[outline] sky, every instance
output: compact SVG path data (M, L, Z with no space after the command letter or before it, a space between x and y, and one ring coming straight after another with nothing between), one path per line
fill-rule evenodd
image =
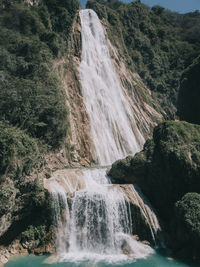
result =
M180 13L185 13L197 10L200 10L200 0L141 0L141 2L150 6L159 5L164 7L172 11L176 11Z
M184 13L191 12L196 10L200 10L200 0L141 0L141 2L150 6L159 5L164 7L172 11L176 11L180 13ZM80 4L83 4L88 0L78 0L82 3ZM131 0L124 0L125 3L126 2L131 2Z

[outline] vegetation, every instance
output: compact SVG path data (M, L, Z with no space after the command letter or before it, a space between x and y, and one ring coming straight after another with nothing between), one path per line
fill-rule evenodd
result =
M161 124L154 128L153 140L148 140L146 143L142 152L138 153L134 156L114 163L110 172L112 179L116 182L122 183L126 182L137 183L141 188L146 196L150 199L152 203L159 211L162 217L166 220L170 220L173 213L173 207L176 201L178 201L186 192L200 192L200 182L199 178L200 166L200 126L183 122L168 121Z
M51 222L51 200L35 170L40 169L44 164L44 154L61 146L67 134L68 126L68 111L66 105L65 93L60 80L54 72L54 63L67 54L68 44L73 21L79 6L78 0L40 0L38 4L33 1L34 5L29 5L28 1L18 0L2 0L0 6L0 112L0 220L3 225L3 233L0 225L0 244L7 245L17 238L23 243L29 242L28 248L32 249L43 245L47 242L46 235L49 230Z
M52 147L56 147L60 145L66 135L68 125L67 118L67 111L65 103L65 96L59 80L53 72L52 64L54 59L63 55L67 49L67 44L71 29L71 27L75 13L79 7L78 3L74 0L69 1L55 0L46 1L42 0L38 6L28 6L21 1L13 1L8 4L3 6L0 11L0 57L1 62L0 71L0 96L1 100L0 107L0 114L1 118L10 122L13 126L17 126L33 137L43 139L45 143Z
M38 147L39 143L34 139L30 137L23 131L15 127L11 126L8 122L4 122L0 121L0 174L9 173L14 175L14 178L18 177L21 175L26 175L30 174L30 170L38 164L43 162L43 158L41 153L43 147L40 143L40 148Z
M173 222L173 230L174 240L176 240L173 245L174 249L178 252L179 256L186 258L188 257L188 255L194 259L199 258L199 253L198 253L200 238L200 194L196 193L186 193L181 200L176 203L175 208L175 218Z
M198 125L175 121L167 121L155 127L152 140L147 141L142 152L137 153L134 157L127 157L126 159L117 161L113 164L109 174L114 183L137 183L143 192L149 199L158 212L159 216L163 219L166 225L166 231L171 234L170 245L173 248L176 255L188 257L199 257L197 248L199 243L199 224L200 220L199 215L199 205L200 181L199 177L200 169L200 126ZM181 250L189 246L195 250L187 250L188 253L185 253ZM190 192L195 192L197 193L186 194ZM195 240L193 236L197 235ZM191 244L188 240L192 240Z
M165 110L170 118L174 118L176 112L175 108L176 104L180 78L184 69L192 63L195 58L200 54L200 33L199 29L200 21L200 14L198 11L183 15L166 10L159 6L155 6L151 9L139 1L136 1L129 4L125 4L117 0L88 0L87 7L92 8L96 11L100 18L106 20L108 26L107 31L110 40L119 45L124 46L124 53L126 54L128 67L138 72L143 80L152 92L152 95L158 100Z
M21 242L23 243L33 241L35 246L43 245L45 243L46 233L46 229L45 225L39 226L40 227L35 227L32 225L30 225L27 230L22 233L21 236Z
M176 215L179 219L184 225L187 230L191 232L190 233L191 239L199 239L200 237L200 194L196 193L187 193L181 200L177 202L175 206L176 210Z
M200 124L200 104L199 106L200 93L200 55L183 73L180 85L180 89L178 97L178 113L181 119L189 122L194 123Z

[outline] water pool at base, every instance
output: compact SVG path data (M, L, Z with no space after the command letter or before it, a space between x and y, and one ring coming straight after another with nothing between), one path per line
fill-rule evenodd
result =
M113 264L109 264L105 262L101 262L97 263L87 261L81 262L73 262L75 263L70 262L52 263L53 264L45 263L48 258L47 256L21 256L12 258L5 266L6 267L60 267L112 267L145 267L197 267L197 265L190 264L181 262L173 259L168 258L158 253L154 253L156 254L151 255L145 259L138 259L134 262L129 263Z

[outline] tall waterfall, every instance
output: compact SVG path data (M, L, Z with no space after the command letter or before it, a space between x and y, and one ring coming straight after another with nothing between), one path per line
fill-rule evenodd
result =
M130 154L132 155L139 151L144 143L144 139L137 127L131 107L120 84L120 81L113 66L106 42L103 28L96 14L93 10L88 9L80 11L82 31L82 58L80 68L82 91L84 101L90 121L92 139L95 147L96 160L100 165L111 164L116 160L124 157Z
M55 210L55 220L57 227L56 249L59 261L76 261L90 258L94 260L105 259L110 261L145 257L153 250L148 246L138 242L131 237L131 220L130 207L125 196L123 189L119 186L112 185L107 177L105 168L97 168L95 169L64 170L56 172L52 178L46 181L46 186L51 193L54 200ZM142 146L144 142L144 138L137 127L131 107L125 93L121 88L120 81L113 67L106 41L103 28L95 12L87 9L80 12L82 31L82 58L80 66L80 72L83 98L87 111L90 123L90 129L95 151L96 164L102 165L108 165L117 159L123 158L129 154L135 154Z

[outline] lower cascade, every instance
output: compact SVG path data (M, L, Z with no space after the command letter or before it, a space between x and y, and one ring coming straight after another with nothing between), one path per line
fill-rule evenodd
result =
M151 247L135 240L132 235L132 226L131 203L139 206L148 223L153 235L158 231L160 226L154 213L147 208L145 208L145 204L132 185L114 185L109 182L109 178L107 177L105 168L97 168L93 169L65 170L56 172L52 178L46 180L45 185L47 189L51 192L54 203L54 214L56 229L56 253L58 261L67 261L96 260L94 261L105 260L111 262L115 262L145 257L154 251Z
M49 179L45 181L45 185L52 195L54 206L54 221L56 229L56 261L78 261L91 259L95 261L104 260L111 262L116 262L133 259L143 258L153 252L152 248L146 244L138 241L131 235L136 233L139 228L131 211L137 211L137 218L143 221L144 228L149 230L150 239L156 242L156 235L160 228L159 224L154 212L142 198L133 185L112 185L106 174L106 167L71 169L59 170ZM134 154L141 149L144 139L135 122L134 115L126 93L121 88L120 81L113 67L106 41L103 28L95 12L87 9L80 11L82 34L82 58L79 71L81 80L83 99L89 118L91 138L93 142L94 152L94 159L98 165L109 165L114 161L130 154Z

